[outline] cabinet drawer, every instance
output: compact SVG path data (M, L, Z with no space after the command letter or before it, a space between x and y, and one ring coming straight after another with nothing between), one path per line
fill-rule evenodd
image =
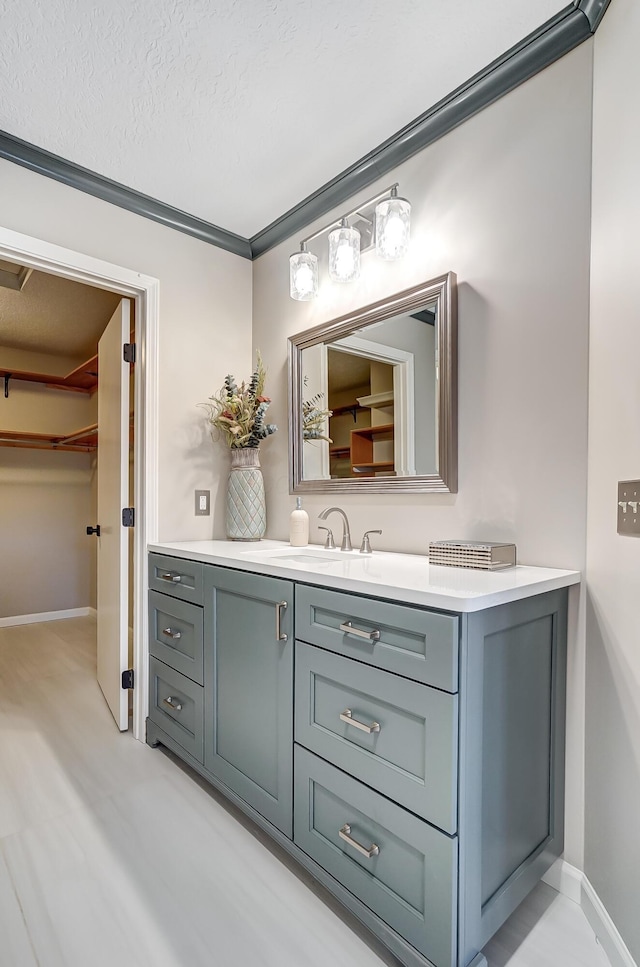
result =
M152 590L149 594L149 650L151 654L201 685L203 684L203 611L200 606L178 600Z
M177 742L198 761L203 762L203 688L155 658L150 656L149 664L150 699L149 706L149 718Z
M196 604L202 604L203 596L203 565L199 562L194 562L157 554L149 554L149 588L153 589Z
M458 687L458 655L459 617L387 602L367 597L308 586L298 585L296 589L296 637L308 642L450 692L456 692Z
M457 826L457 697L297 641L295 680L295 735L296 741L449 833L456 833Z
M294 842L321 866L438 967L450 967L455 962L456 944L457 839L449 837L297 745L295 749L295 783Z

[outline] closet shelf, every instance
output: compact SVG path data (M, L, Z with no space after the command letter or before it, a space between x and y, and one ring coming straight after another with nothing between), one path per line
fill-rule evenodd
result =
M98 424L93 424L70 434L58 435L20 431L14 431L0 430L0 447L11 447L50 450L56 450L78 452L92 452L96 450L98 441Z
M392 389L374 394L357 398L357 402L363 407L373 408L378 407L384 407L393 405L394 401L394 391Z
M91 393L96 390L98 383L98 358L97 354L64 376L57 376L46 374L0 367L0 378L4 380L6 397L8 394L9 384L12 379L44 384L48 388L78 392Z

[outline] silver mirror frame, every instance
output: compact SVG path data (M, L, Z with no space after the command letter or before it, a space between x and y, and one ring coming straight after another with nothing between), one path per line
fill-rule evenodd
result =
M413 493L420 492L457 493L457 281L454 272L441 276L333 320L292 336L288 340L289 383L289 493ZM438 365L438 473L405 477L381 477L303 480L302 425L302 380L301 353L306 348L343 337L367 325L423 308L426 303L437 301Z

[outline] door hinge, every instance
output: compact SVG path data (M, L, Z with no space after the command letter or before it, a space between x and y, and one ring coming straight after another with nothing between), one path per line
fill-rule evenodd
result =
M136 343L124 343L123 346L123 358L125 362L130 363L136 363Z
M122 513L122 525L125 527L134 527L135 523L135 510L132 506L127 508L123 508Z
M122 672L122 689L132 689L134 686L134 669L129 669Z

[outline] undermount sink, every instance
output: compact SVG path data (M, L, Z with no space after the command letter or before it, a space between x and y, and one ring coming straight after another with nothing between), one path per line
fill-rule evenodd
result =
M295 561L301 563L305 563L309 561L318 561L324 564L333 564L339 562L339 558L324 556L313 553L297 552L299 553L285 554L278 555L278 560L285 561Z
M323 550L312 548L301 548L297 549L277 547L279 548L272 548L249 550L242 552L248 555L259 556L275 563L279 562L312 563L321 563L326 566L340 564L349 559L360 558L359 554L352 552L345 552L334 550Z

